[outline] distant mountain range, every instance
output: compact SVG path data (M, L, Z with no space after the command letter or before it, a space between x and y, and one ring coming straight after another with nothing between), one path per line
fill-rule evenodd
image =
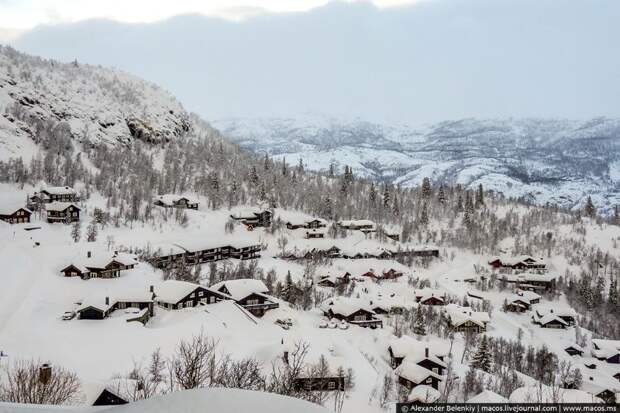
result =
M344 165L352 166L356 174L404 186L418 185L425 176L434 181L475 187L481 182L485 188L501 192L508 196L523 197L540 204L549 202L573 209L581 207L589 194L602 213L610 213L615 205L620 203L620 119L599 118L583 121L547 119L508 119L490 120L468 119L449 121L419 127L371 123L358 120L346 120L314 115L292 118L232 119L212 121L212 125L243 147L255 151L268 153L278 158L285 158L291 163L297 163L300 157L311 170L326 170L332 162L341 169Z

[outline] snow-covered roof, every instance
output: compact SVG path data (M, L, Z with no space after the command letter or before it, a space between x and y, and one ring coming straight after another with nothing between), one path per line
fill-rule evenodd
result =
M330 310L335 314L339 314L346 317L360 310L364 310L373 314L375 313L370 307L367 301L361 299L338 296L325 300L320 307L324 312L328 312Z
M601 358L608 358L615 355L620 353L620 340L594 339L592 339L592 343L597 347L592 350L592 354L596 357Z
M82 300L81 304L77 309L78 312L86 308L91 307L99 309L102 311L107 311L118 302L131 303L144 303L153 302L152 293L147 290L141 289L135 289L131 290L128 290L113 296L108 296L108 304L106 304L106 297L100 295L88 297Z
M19 210L19 209L23 209L31 212L25 205L25 200L13 196L9 197L4 196L0 196L0 214L5 215L10 215Z
M240 300L254 293L261 294L266 294L270 292L262 280L254 279L237 279L235 280L229 280L220 282L213 285L209 288L219 291L223 287L225 287L231 297L235 300Z
M508 402L508 399L490 390L483 390L482 392L466 401L468 403L503 403Z
M537 317L540 318L544 317L546 315L552 314L559 317L576 317L577 315L576 311L571 308L567 307L538 306L535 312Z
M376 224L372 221L367 219L361 219L359 220L342 220L338 222L338 225L343 226L373 226Z
M75 203L69 202L63 202L55 201L45 205L45 209L48 211L63 211L67 209L68 207L73 206L77 209L80 210L80 209Z
M519 274L519 278L526 282L549 282L553 281L556 277L556 276L549 273L538 274L534 273L521 273L523 274Z
M544 325L554 321L556 321L564 325L568 325L569 324L558 316L553 314L547 314L537 319L539 323Z
M482 326L486 325L490 320L488 313L484 312L480 312L474 311L469 307L461 307L453 304L449 304L446 308L451 321L452 325L457 326L469 321L473 322Z
M540 385L526 386L518 388L509 396L509 403L534 403L538 402L543 403L602 403L602 400L582 390L570 389L562 389L552 388L542 384Z
M132 254L119 252L120 253L110 253L106 251L95 251L94 254L91 250L91 256L81 255L73 258L73 260L69 263L84 272L86 272L88 268L95 269L102 269L104 268L114 261L126 266L139 264L136 256Z
M77 193L72 187L66 186L53 186L49 187L41 188L41 192L46 192L52 195L74 195Z
M254 218L256 214L259 214L264 211L259 208L253 207L241 207L243 208L238 208L234 209L232 213L230 215L235 218L239 219L248 218Z
M176 203L178 203L181 199L185 199L190 203L198 203L198 200L193 197L188 196L186 195L168 194L165 194L161 195L157 195L156 200L161 202L161 203L165 205L172 206Z
M541 297L540 295L532 291L522 290L524 291L521 290L517 292L517 295L523 298L529 302L540 299Z
M405 360L394 370L396 375L403 378L415 383L420 384L429 377L433 377L441 381L442 377L434 372L423 367L415 363Z
M159 243L152 246L152 250L155 256L161 256L176 255L183 254L187 251L185 249L173 243Z
M429 385L422 384L414 387L411 391L408 397L408 402L433 403L438 400L440 396L440 392Z
M209 289L198 284L177 280L167 280L155 287L156 300L160 302L175 304L195 290L201 287L207 289Z

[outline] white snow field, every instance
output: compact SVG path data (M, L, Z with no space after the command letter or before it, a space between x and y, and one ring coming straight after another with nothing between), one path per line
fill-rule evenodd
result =
M145 291L162 281L163 272L142 261L135 268L121 272L120 278L83 280L77 277L65 278L58 272L76 257L86 256L87 251L127 250L183 240L259 243L267 246L257 264L266 271L273 269L281 281L289 270L294 280L302 279L304 268L300 262L279 259L278 237L284 234L291 240L286 250L336 244L351 248L356 246L393 247L393 242L382 244L353 230L346 239L303 239L303 230L282 230L270 235L260 227L250 232L239 224L231 235L224 232L224 224L232 211L187 210L189 221L185 227L162 218L158 227L135 225L131 228L108 226L99 232L97 243L73 242L70 236L71 227L61 224L47 224L34 215L31 224L0 225L0 261L2 265L0 284L0 348L7 356L1 358L6 365L12 360L31 358L59 365L76 372L87 390L92 383L104 383L119 374L127 374L135 361L145 361L157 347L167 356L180 341L202 332L218 341L220 350L236 358L253 357L262 362L264 371L269 371L272 362L280 358L287 347L297 341L307 341L311 347L309 362L324 354L331 365L352 368L355 374L355 386L344 405L344 412L382 412L372 392L380 386L385 374L391 372L387 347L394 337L390 315L379 315L384 321L384 328L375 330L352 326L346 330L317 328L324 318L318 308L308 311L295 310L281 300L280 308L269 311L261 318L253 317L230 301L179 310L155 309L155 315L145 326L136 322L127 322L123 312L117 311L105 320L61 320L62 313L76 309L76 303L85 298L119 296L129 291ZM335 259L330 266L319 266L314 273L315 282L323 275L348 271L357 278L370 269L380 270L393 268L406 274L397 280L378 283L370 280L358 281L354 296L383 303L398 302L416 308L414 289L408 285L408 277L428 279L434 288L454 298L462 298L468 293L485 297L493 306L487 335L515 339L521 329L524 343L540 346L545 345L562 360L568 360L581 369L584 378L600 386L620 390L620 384L612 376L620 371L620 366L596 361L598 367L593 371L584 366L591 349L587 348L583 358L569 356L563 349L576 341L574 329L557 330L541 328L531 323L530 314L505 313L500 310L504 299L513 295L512 291L481 291L462 281L474 274L474 265L485 265L488 258L457 249L441 249L441 258L433 260L429 268L407 267L390 260L366 259L353 260ZM620 238L620 227L605 226L599 229L593 226L588 234L589 240L611 254L619 254L614 240ZM463 337L457 333L451 356L456 374L463 378L468 366L460 363L464 347ZM547 261L553 274L562 274L567 269L576 270L561 257L553 257ZM0 195L24 199L30 188L20 189L11 185L0 185ZM275 209L275 218L304 220L312 217L302 213ZM101 198L94 196L83 204L84 215L95 208ZM281 329L274 321L291 317L294 325L288 330ZM521 374L524 385L535 386L536 380ZM567 305L562 302L550 302L543 297L539 305ZM422 341L437 342L440 338L427 334ZM236 265L239 261L227 260L216 265ZM212 398L224 397L225 392L215 390ZM90 395L83 394L77 404L86 403ZM330 288L319 288L326 294L334 294ZM208 274L208 264L204 264L202 274ZM171 213L156 208L155 214Z
M104 413L190 413L212 412L223 413L251 412L260 413L326 413L330 411L318 405L294 398L260 392L244 390L211 388L181 391L125 405L106 407L70 407L23 405L0 403L0 413L52 413L56 412L81 413L99 412Z

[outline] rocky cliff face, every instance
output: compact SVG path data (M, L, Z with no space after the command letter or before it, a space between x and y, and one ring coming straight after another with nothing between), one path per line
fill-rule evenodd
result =
M61 63L29 56L6 47L0 47L0 145L1 159L27 153L32 144L23 138L36 140L41 124L62 124L73 139L85 144L126 144L136 139L155 144L160 144L182 137L190 128L189 116L172 95L152 84L116 70L76 63Z

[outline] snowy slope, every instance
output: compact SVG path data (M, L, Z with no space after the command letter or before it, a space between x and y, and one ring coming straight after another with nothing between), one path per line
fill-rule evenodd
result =
M327 170L332 163L341 168L345 165L352 166L357 174L407 186L418 185L425 176L436 182L457 183L472 187L482 183L485 187L513 197L524 197L541 204L549 202L570 208L580 207L590 194L596 205L606 212L620 202L620 176L618 160L620 156L620 120L603 118L586 121L556 120L551 119L491 120L466 119L423 126L375 124L359 120L345 120L316 115L309 115L296 118L250 119L228 119L212 121L213 125L242 146L255 151L267 152L296 164L300 157L313 170Z
M154 85L117 70L76 63L66 64L25 55L7 47L0 47L0 160L22 155L30 155L33 151L33 140L39 140L45 122L56 126L60 124L68 126L71 137L85 143L126 143L135 138L151 142L162 142L179 137L190 125L188 116L181 105L169 93Z
M297 399L266 393L233 389L222 389L213 388L206 389L182 391L126 405L110 407L68 408L62 408L47 406L28 406L0 403L0 413L36 413L69 412L81 413L86 412L125 413L167 413L171 412L182 413L196 413L205 411L205 405L211 411L221 413L232 413L250 411L258 413L287 413L291 412L316 413L325 413L330 411L317 405Z

